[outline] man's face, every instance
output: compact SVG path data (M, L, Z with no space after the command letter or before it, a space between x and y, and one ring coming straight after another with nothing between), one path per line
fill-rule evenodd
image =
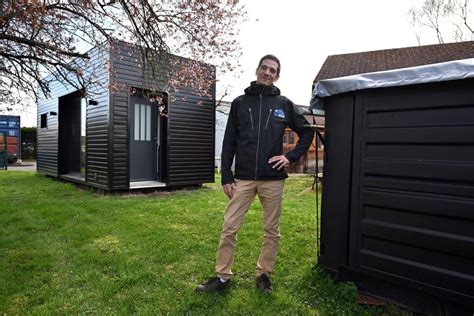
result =
M257 68L256 73L257 79L257 83L268 86L274 85L272 84L277 81L279 77L277 73L278 68L278 64L276 61L269 59L264 59L259 67Z

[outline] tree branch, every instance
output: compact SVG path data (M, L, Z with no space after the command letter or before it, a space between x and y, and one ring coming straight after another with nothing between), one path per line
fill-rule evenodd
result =
M54 46L49 45L44 43L15 36L6 34L4 33L0 33L0 40L5 40L12 41L18 43L24 44L31 47L37 47L47 49L61 54L66 56L84 58L88 59L90 57L86 54L83 54L75 52L61 50Z

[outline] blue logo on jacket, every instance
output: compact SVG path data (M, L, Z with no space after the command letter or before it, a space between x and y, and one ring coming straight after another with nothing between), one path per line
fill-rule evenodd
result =
M274 116L280 118L284 119L285 117L285 112L281 109L275 109L274 112Z

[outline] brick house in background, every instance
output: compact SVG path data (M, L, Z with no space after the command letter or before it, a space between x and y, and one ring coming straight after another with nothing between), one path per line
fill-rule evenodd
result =
M219 173L221 165L220 159L224 134L231 102L225 101L221 101L216 108L215 144L215 167ZM303 173L314 174L316 165L315 156L315 140L314 140L308 151L294 164L286 168L288 173ZM283 136L283 153L286 153L294 147L299 139L297 134L289 128L286 128L285 133ZM318 141L318 165L320 172L322 172L324 148L320 141ZM324 136L324 130L325 118L320 116L314 118L319 132ZM309 124L314 125L313 116L309 115L304 115ZM308 107L297 105L298 108L305 109Z
M287 173L302 173L313 174L315 173L316 163L315 156L316 138L314 138L312 143L309 149L298 161L287 168ZM283 152L284 154L293 149L297 142L299 138L297 134L289 128L286 128L285 133L283 137ZM324 136L324 132L325 118L320 116L316 116L308 115L304 115L309 124L316 125L318 131ZM324 147L318 139L318 148L317 152L318 160L318 166L319 172L322 172L324 152ZM306 107L301 105L295 105L301 109L306 109Z

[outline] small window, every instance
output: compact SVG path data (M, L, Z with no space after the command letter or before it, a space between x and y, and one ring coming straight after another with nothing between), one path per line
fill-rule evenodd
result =
M295 139L294 135L295 136L293 131L290 131L289 134L289 139L288 143L290 144L294 144L295 143Z
M151 129L152 109L151 105L138 104L134 104L134 141L151 141L151 135L152 131Z
M45 114L41 114L40 119L40 128L47 128L47 113L43 113Z

